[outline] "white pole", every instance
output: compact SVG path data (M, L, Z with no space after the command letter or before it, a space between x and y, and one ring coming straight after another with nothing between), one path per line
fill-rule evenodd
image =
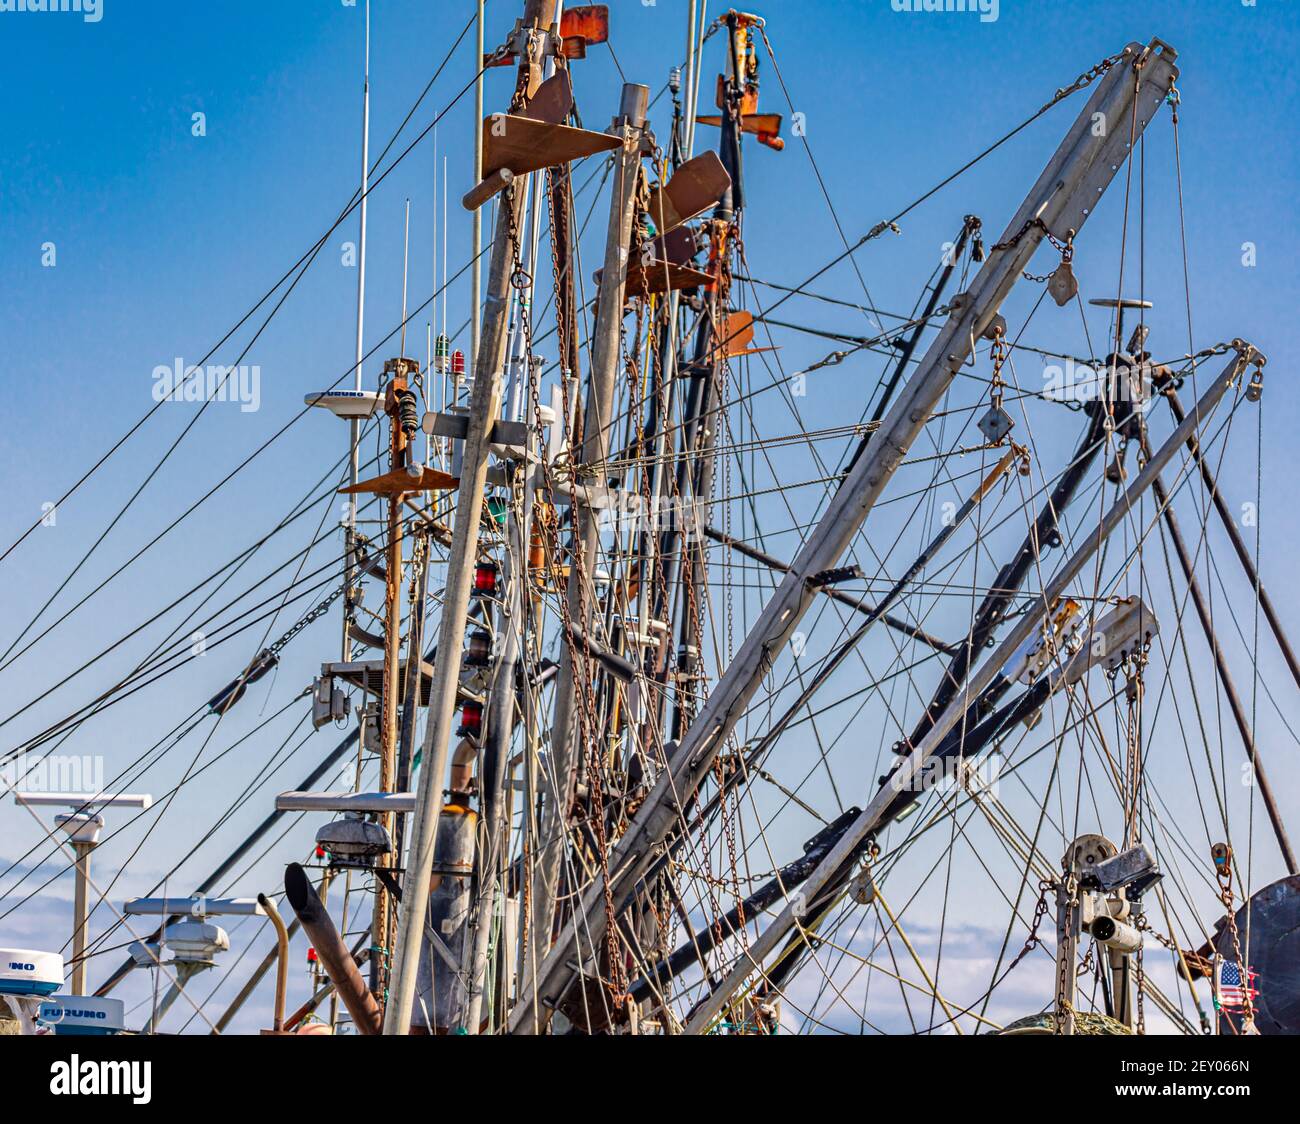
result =
M707 0L691 0L691 11L689 25L686 95L686 119L685 158L690 159L693 154L703 36L705 32L705 21L707 9ZM699 3L697 20L696 7Z
M411 206L409 197L405 204L405 222L404 247L402 297L402 317L399 350L400 355L404 358L406 354L405 342L408 301L409 251L410 210Z
M362 391L362 368L364 353L364 326L369 156L370 95L369 82L370 58L370 6L367 0L365 12L363 100L362 172L359 214L360 232L357 263L358 273L354 380L354 390ZM350 494L346 499L345 532L346 568L345 583L349 590L344 604L341 657L344 662L351 660L351 644L348 625L348 602L355 569L356 497ZM349 485L355 485L359 478L360 419L350 419L349 424Z
M482 308L482 275L481 264L482 242L482 223L481 208L476 208L472 214L471 271L471 336L468 369L476 371L480 343ZM475 66L478 76L475 87L475 95L473 175L470 182L476 184L482 181L483 152L482 127L484 115L484 77L481 71L485 49L485 1L478 0Z

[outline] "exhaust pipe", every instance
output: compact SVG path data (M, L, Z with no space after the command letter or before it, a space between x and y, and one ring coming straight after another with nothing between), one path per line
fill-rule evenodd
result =
M1094 918L1089 927L1091 936L1109 949L1125 954L1135 953L1142 948L1143 942L1141 932L1132 926L1107 916Z
M288 900L313 946L334 987L350 1014L359 1033L366 1035L379 1035L382 1028L382 1016L353 959L305 872L299 864L289 864L285 874L285 889Z

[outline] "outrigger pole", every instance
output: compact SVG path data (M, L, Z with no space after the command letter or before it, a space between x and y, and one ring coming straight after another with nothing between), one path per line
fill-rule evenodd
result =
M1296 860L1273 789L1258 755L1258 749L1245 708L1235 685L1213 625L1213 620L1179 524L1162 480L1158 478L1153 482L1153 491L1159 504L1199 621L1214 662L1215 668L1269 817L1279 848L1290 875L1298 874ZM1144 452L1149 455L1149 445L1144 432L1140 441ZM1200 460L1198 451L1195 459Z
M1215 478L1194 438L1189 444L1189 449L1198 467L1206 489L1251 586L1257 593L1261 608L1296 684L1300 688L1300 664L1270 597L1264 587L1234 518L1217 486ZM1181 423L1186 415L1173 385L1161 389L1176 423Z
M874 832L900 792L917 790L917 778L942 741L967 712L967 698L981 696L1024 642L1039 628L1043 613L1051 611L1112 531L1130 517L1143 493L1154 484L1164 466L1213 411L1228 389L1235 385L1248 365L1262 368L1266 359L1250 344L1235 339L1233 356L1199 401L1194 412L1153 455L1122 497L1106 512L1096 533L1089 533L1076 553L1058 569L1042 590L1039 612L1023 614L995 652L972 678L963 696L952 701L932 726L928 734L885 784L804 884L801 899L812 902L855 847ZM705 1032L733 994L798 922L798 902L792 902L759 936L725 980L696 1009L687 1027L688 1034Z
M682 740L657 783L609 859L608 888L597 878L578 908L576 930L585 934L592 950L600 949L606 929L605 901L624 901L656 861L656 852L676 826L680 812L703 783L762 680L816 596L814 578L836 566L957 372L997 317L999 309L1049 230L1059 242L1080 230L1128 155L1129 145L1151 120L1176 78L1175 51L1157 39L1147 47L1131 42L1101 79L1067 135L974 280L969 292L954 301L953 312L866 450L843 481L783 581ZM539 970L535 987L521 996L512 1017L511 1030L526 1033L544 1025L588 965L575 962L575 949L561 945L554 948ZM878 796L860 822L817 869L812 895L858 840L858 827L865 821L868 831L881 810ZM747 965L729 980L718 1006L750 970ZM781 937L776 925L760 939L767 948ZM940 738L937 725L923 744L928 755ZM707 1009L691 1025L695 1030L714 1013ZM793 922L788 909L781 917L786 929ZM1096 121L1109 124L1099 136Z

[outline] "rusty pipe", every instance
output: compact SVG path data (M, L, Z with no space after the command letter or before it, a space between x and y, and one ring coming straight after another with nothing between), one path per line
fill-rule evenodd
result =
M299 864L291 864L286 868L285 879L286 895L334 986L337 993L350 1013L359 1032L366 1035L380 1034L382 1019L378 1005L368 989L353 959L305 872Z
M270 967L279 957L278 946L269 951L212 1028L211 1034L216 1035L223 1034L235 1016L255 990ZM287 929L287 935L291 939L301 927L296 917Z
M287 1017L285 1023L285 1033L302 1033L297 1029L320 1005L324 1000L334 994L335 989L332 981L326 976L324 981L307 1001L292 1014ZM353 946L352 957L359 967L368 960L369 951L364 947L369 940L369 930L367 929Z
M449 787L452 792L466 792L470 790L474 773L478 758L478 747L470 740L461 740L452 758Z
M258 893L258 902L270 920L276 931L278 960L277 965L276 989L273 1024L273 1032L283 1032L288 981L289 933L275 903L264 894Z

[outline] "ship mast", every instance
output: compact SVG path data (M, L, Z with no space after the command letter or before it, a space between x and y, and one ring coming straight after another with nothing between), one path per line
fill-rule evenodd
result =
M649 91L645 86L624 85L619 114L610 130L620 141L620 156L616 159L604 260L599 289L586 403L582 418L581 465L590 475L580 481L575 470L573 481L574 530L570 553L565 629L550 737L553 788L541 821L542 849L534 895L537 906L530 928L535 938L547 946L553 925L573 795L579 767L576 680L591 678L586 668L575 666L574 634L587 635L596 605L593 577L599 544L601 514L596 507L604 497L614 420L615 381L620 364L627 270L642 156L642 141Z
M404 1035L409 1031L424 934L436 837L443 806L443 790L457 689L461 672L464 632L478 547L492 427L500 414L503 363L507 344L507 309L523 194L507 190L501 201L488 278L486 300L462 455L454 531L448 560L436 662L430 692L419 789L410 832L411 841L398 926L394 972L384 1020L384 1034ZM525 103L541 83L541 61L555 13L555 0L527 0L516 37L519 100Z

